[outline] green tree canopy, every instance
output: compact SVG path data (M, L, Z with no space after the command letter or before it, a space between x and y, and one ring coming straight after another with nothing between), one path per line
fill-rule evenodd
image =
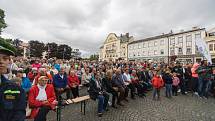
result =
M4 11L1 9L0 10L0 35L2 31L2 29L3 29L7 27L7 26L4 19L5 17Z

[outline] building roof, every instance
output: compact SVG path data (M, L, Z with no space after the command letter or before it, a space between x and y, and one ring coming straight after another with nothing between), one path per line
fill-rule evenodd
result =
M181 34L192 32L196 31L205 30L205 28L196 28L191 30L179 32L177 33L172 33L164 34L156 36L151 37L138 40L134 41L133 41L127 44L133 44L143 42L152 40L157 39L168 37Z

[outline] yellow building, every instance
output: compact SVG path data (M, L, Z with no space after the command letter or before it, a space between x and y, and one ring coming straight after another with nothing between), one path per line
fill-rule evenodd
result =
M133 36L129 36L129 33L127 33L124 35L120 34L122 35L118 36L114 33L110 33L107 37L104 43L103 44L100 48L99 53L99 60L102 61L106 60L107 61L115 61L119 59L126 60L127 60L127 54L128 56L127 52L128 54L127 46L128 42L133 41Z

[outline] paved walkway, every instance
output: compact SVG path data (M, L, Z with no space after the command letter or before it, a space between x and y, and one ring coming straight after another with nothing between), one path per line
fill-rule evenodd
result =
M126 106L116 109L109 107L110 110L103 115L103 117L98 117L96 112L97 108L97 104L94 100L89 100L87 103L86 111L86 115L83 115L80 111L80 104L70 105L66 107L62 111L62 121L215 121L215 100L214 98L204 99L200 99L197 97L190 95L192 94L185 95L187 96L181 95L177 96L172 98L173 99L168 99L164 97L164 93L162 91L162 96L161 101L153 101L152 99L151 92L149 92L146 98L141 98L137 97L135 101L129 98L129 103L123 103L127 105ZM48 114L48 121L56 121L56 115L57 114L52 111ZM82 95L83 95L87 94L85 90L82 90Z

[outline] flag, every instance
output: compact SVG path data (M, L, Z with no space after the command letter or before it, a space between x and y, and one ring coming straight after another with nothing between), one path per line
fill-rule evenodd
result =
M206 43L202 38L198 38L197 40L196 38L196 46L198 47L198 51L205 57L210 64L212 64L211 56L209 50L209 49Z

